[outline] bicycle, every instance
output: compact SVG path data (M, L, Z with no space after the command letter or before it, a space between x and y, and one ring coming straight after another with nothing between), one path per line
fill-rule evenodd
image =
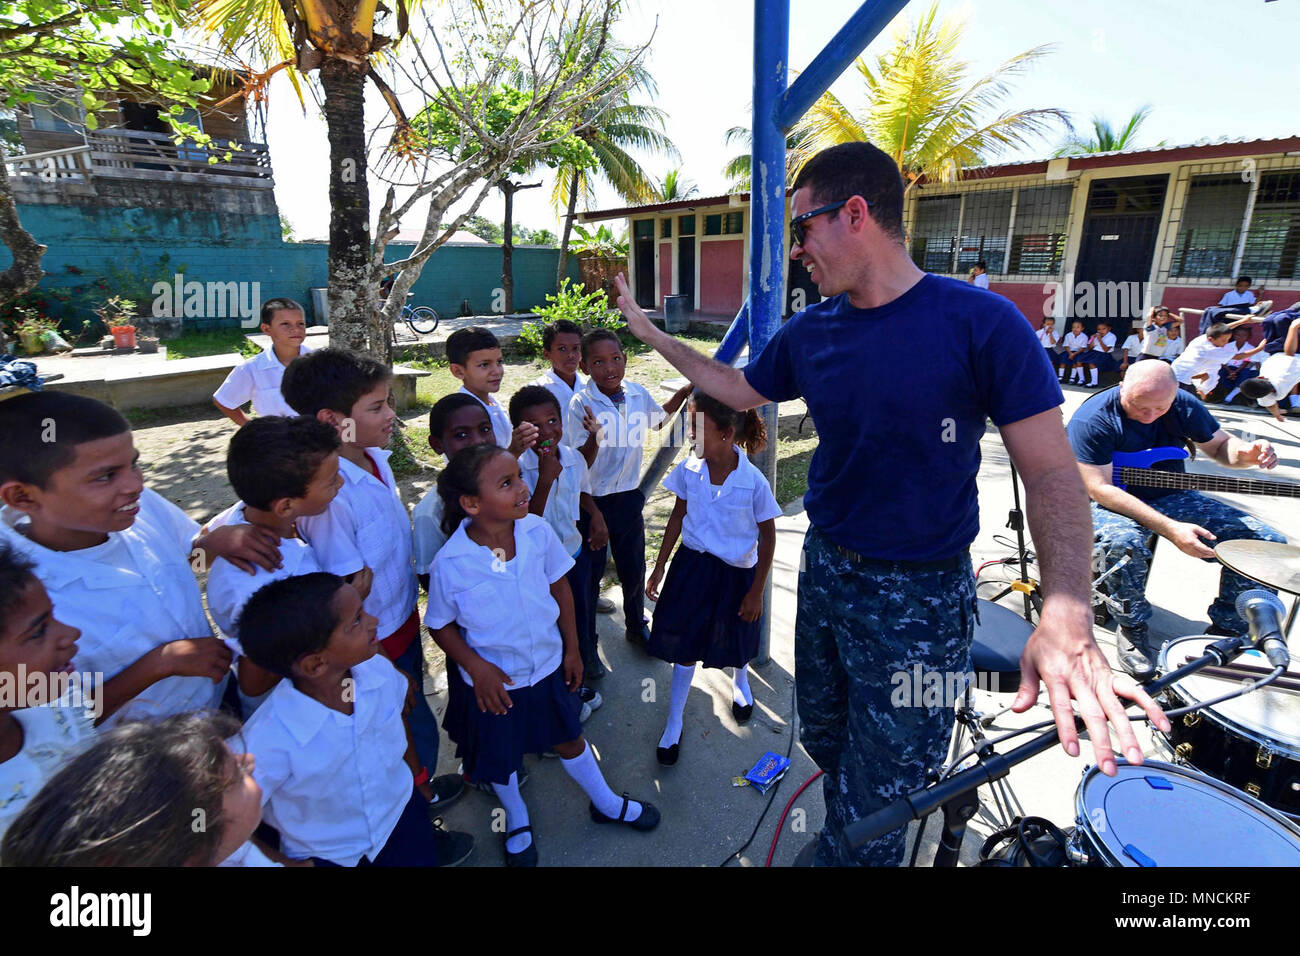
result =
M403 304L398 317L405 322L414 334L427 334L435 330L441 318L432 307L423 306L413 307L409 303ZM408 300L413 297L415 293L407 293Z

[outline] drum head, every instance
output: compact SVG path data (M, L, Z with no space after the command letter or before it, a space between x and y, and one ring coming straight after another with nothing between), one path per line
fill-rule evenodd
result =
M1300 865L1300 830L1269 808L1221 782L1190 770L1152 760L1136 767L1120 761L1116 777L1105 777L1096 767L1086 773L1077 793L1078 821L1110 865L1127 867L1150 866L1235 866L1252 867Z
M1267 688L1216 705L1202 715L1240 730L1246 736L1268 744L1274 751L1300 757L1300 694ZM1185 678L1171 686L1190 703L1210 700L1241 688L1241 680L1208 677L1198 673ZM1188 658L1199 658L1217 638L1208 636L1193 636L1170 640L1161 650L1159 661L1160 673L1167 673L1184 665ZM1272 669L1264 655L1256 651L1248 651L1234 659L1234 663ZM1293 653L1288 672L1300 678L1300 662Z

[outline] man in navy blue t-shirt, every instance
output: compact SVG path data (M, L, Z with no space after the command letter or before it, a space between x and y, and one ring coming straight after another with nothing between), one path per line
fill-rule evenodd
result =
M911 260L903 243L901 178L891 158L868 143L850 143L826 149L802 167L792 194L792 257L802 261L825 300L793 317L741 373L696 352L652 326L619 278L619 304L634 334L658 350L701 390L740 410L803 396L819 433L805 503L811 526L805 540L795 635L796 677L802 743L825 773L826 826L817 844L817 864L896 865L904 850L901 830L856 849L847 845L843 828L924 783L926 770L942 764L952 729L953 707L898 699L896 676L920 668L941 677L967 672L977 604L968 549L978 530L976 481L986 417L997 425L1026 486L1030 524L1042 572L1045 599L1041 620L1020 661L1024 678L1013 708L1022 713L1035 703L1041 678L1048 688L1063 747L1078 755L1071 697L1087 721L1099 765L1115 773L1106 722L1113 724L1127 758L1140 763L1141 753L1117 695L1138 699L1159 726L1168 726L1157 705L1126 675L1113 675L1091 635L1087 501L1061 425L1059 385L1032 328L1007 300L968 284L923 273ZM916 356L916 330L925 329L926 351Z
M1145 362L1133 367L1121 385L1097 394L1078 409L1068 425L1068 437L1090 496L1095 538L1102 551L1105 569L1113 567L1127 554L1131 560L1106 580L1110 596L1124 608L1114 615L1120 623L1119 657L1124 667L1139 678L1149 677L1159 642L1152 642L1147 627L1152 611L1144 592L1152 555L1146 541L1152 531L1168 539L1184 553L1210 561L1215 557L1210 543L1243 538L1277 541L1286 539L1259 520L1196 490L1113 484L1113 455L1165 447L1182 448L1188 441L1209 458L1227 466L1274 468L1278 455L1266 439L1248 443L1226 433L1195 396L1180 390L1172 370L1166 363ZM1246 633L1246 625L1234 609L1238 594L1257 585L1225 568L1221 574L1219 594L1209 608L1210 634L1231 635ZM1157 463L1156 469L1184 473L1182 459Z

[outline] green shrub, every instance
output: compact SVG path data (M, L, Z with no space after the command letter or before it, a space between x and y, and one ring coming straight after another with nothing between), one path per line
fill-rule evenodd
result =
M609 307L606 293L602 289L587 294L582 286L565 277L556 294L546 296L547 305L533 310L541 319L541 323L527 323L522 327L518 348L527 354L541 356L543 352L542 339L542 326L558 320L567 319L576 323L586 332L598 329L606 329L616 332L626 345L633 340L626 332L626 324L617 310Z

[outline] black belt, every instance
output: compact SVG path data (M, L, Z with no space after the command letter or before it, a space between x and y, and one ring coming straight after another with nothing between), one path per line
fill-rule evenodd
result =
M831 544L839 554L858 565L885 571L896 570L920 572L943 572L959 570L968 564L970 552L964 551L949 558L929 561L894 560L867 557L837 544Z

